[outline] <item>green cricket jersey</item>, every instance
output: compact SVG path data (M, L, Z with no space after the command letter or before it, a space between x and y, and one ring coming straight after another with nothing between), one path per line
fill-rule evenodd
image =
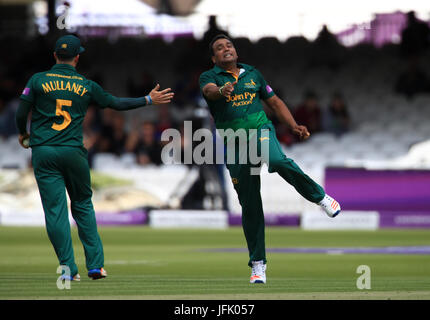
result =
M67 64L56 64L50 70L34 74L28 82L20 98L33 104L32 111L30 146L44 145L83 146L82 124L89 104L93 102L104 108L113 104L114 97L105 91L95 82L87 79L78 73L74 67Z
M208 105L216 125L217 129L226 129L230 128L236 130L241 128L246 129L258 129L264 124L271 123L264 111L260 99L265 100L275 95L272 89L266 82L261 73L254 67L246 64L238 63L237 65L240 70L240 74L231 96L227 97L223 97L217 100L209 100L203 95ZM234 75L216 65L211 69L201 74L199 81L201 91L207 83L213 83L218 86L222 86L229 82L233 83L236 79Z

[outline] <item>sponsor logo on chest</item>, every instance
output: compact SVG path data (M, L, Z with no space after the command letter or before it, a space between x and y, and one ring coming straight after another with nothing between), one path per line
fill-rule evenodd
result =
M226 98L226 102L233 102L232 106L235 107L247 105L252 104L253 100L256 96L256 93L249 92L245 92L240 94L235 94L231 95Z
M246 88L251 89L256 88L257 84L252 80L254 79L250 79L250 81L245 83L244 86Z

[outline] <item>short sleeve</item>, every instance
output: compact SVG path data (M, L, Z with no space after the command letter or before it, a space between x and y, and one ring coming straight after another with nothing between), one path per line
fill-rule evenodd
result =
M20 99L33 103L35 102L35 97L34 84L33 86L35 76L33 75L29 80L26 85L21 94Z
M113 105L114 101L115 98L109 93L104 90L100 85L93 81L91 81L91 96L92 102L96 103L98 105L102 108L105 108Z
M200 75L199 82L200 90L203 90L203 87L207 85L208 83L212 83L216 84L216 80L214 76L209 72L205 72Z
M272 88L268 85L266 81L262 75L258 70L256 70L257 76L258 74L259 81L261 85L260 87L260 91L259 91L261 99L266 100L274 96L275 94Z

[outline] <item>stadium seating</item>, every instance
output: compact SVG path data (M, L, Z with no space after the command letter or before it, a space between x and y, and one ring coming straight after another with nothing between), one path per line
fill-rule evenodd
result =
M344 96L352 121L352 129L340 137L328 132L314 133L308 141L283 147L286 155L294 160L319 183L324 184L324 168L328 166L364 166L370 163L390 167L393 159L403 159L402 166L410 159L414 168L430 168L428 159L419 160L407 154L414 145L430 139L430 95L422 94L410 99L395 93L394 89L397 78L407 65L398 54L396 47L388 46L378 50L369 46L359 46L341 51L339 68L334 69L324 65L309 66L309 60L312 55L312 44L302 38L290 38L284 44L270 38L262 39L253 44L247 39L240 37L237 41L238 53L245 63L257 66L267 80L292 110L301 102L305 91L310 88L317 93L322 111L326 110L333 92L340 91ZM99 72L104 81L104 87L116 95L127 95L127 79L139 79L143 70L152 74L162 86L174 88L184 75L171 70L178 70L182 62L172 56L172 50L179 50L178 57L186 57L188 51L196 48L195 42L180 38L167 45L159 38L143 42L136 39L122 39L115 44L97 39L87 41L87 59L98 62L91 68L92 74ZM262 194L267 212L302 212L309 204L278 176L263 173ZM18 144L16 135L0 140L0 168L26 168L30 160L30 151L22 149ZM129 153L119 156L103 153L94 155L94 170L127 169L139 170L135 156ZM134 110L126 114L129 120L126 128L130 129L131 120L135 118L156 122L159 116L157 108L149 107L143 112ZM169 107L173 120L180 123L192 114L193 105L183 108L172 103ZM228 182L226 186L232 211L240 211L232 185ZM422 69L430 75L430 64L422 63ZM183 61L184 65L189 65L192 61ZM103 64L114 59L115 63ZM430 61L427 55L422 61ZM163 166L152 170L163 170ZM226 182L230 178L226 172ZM190 57L197 56L190 53Z

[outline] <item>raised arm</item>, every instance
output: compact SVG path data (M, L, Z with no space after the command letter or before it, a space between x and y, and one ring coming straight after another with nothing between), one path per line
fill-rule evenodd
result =
M305 126L297 124L291 113L286 105L278 96L275 95L265 100L264 100L269 108L274 112L276 116L282 123L286 124L295 135L299 136L300 139L307 139L310 135L309 131Z

